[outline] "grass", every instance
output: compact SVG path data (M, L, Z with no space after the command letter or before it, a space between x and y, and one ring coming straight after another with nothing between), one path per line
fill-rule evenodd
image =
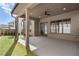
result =
M26 55L26 50L24 46L23 46L19 43L17 43L17 44L12 54L12 55L17 56L15 55L22 56Z
M5 53L9 48L13 42L13 39L9 39L12 37L8 36L3 37L5 36L1 36L0 39L0 55L4 55Z
M31 53L29 54L27 54L27 51L25 47L19 43L14 44L13 38L14 40L14 38L10 36L1 36L0 39L0 55L5 55L10 56L8 55L17 56L36 56L36 53L32 51L28 51Z
M30 54L27 54L26 48L22 45L19 43L18 42L12 54L14 56L18 55L19 56L28 56L26 55L31 56L35 56L36 54L34 52L30 51Z

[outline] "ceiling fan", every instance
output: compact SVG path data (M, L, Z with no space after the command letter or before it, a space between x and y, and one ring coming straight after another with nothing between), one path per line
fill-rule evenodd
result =
M65 12L65 8L63 9L59 9L61 8L57 9L49 9L45 10L43 15L40 17L45 17L53 15L61 14L61 13Z
M44 12L44 15L49 16L52 14L49 14L47 10Z
M45 13L38 17L40 18L44 18L51 15L48 10L46 10L43 12Z

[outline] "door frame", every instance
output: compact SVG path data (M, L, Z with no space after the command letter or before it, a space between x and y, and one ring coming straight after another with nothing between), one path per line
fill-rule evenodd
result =
M48 34L48 22L41 22L40 25L40 35L45 36L49 35ZM42 34L41 24L45 24L43 25L47 24L47 34L44 33Z

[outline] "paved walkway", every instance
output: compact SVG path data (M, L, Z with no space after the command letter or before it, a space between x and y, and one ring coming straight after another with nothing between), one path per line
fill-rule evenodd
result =
M36 47L38 48L34 51L39 55L42 56L79 56L79 43L68 41L63 40L51 39L47 37L45 37L39 36L41 37L37 36L39 37L30 37L30 43Z

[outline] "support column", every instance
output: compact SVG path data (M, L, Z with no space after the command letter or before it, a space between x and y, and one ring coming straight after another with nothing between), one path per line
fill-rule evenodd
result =
M16 17L15 22L15 41L14 39L15 43L18 39L18 22L19 18L18 20L19 17Z
M26 48L29 48L29 9L25 9L25 13L24 26L24 37L26 41Z

